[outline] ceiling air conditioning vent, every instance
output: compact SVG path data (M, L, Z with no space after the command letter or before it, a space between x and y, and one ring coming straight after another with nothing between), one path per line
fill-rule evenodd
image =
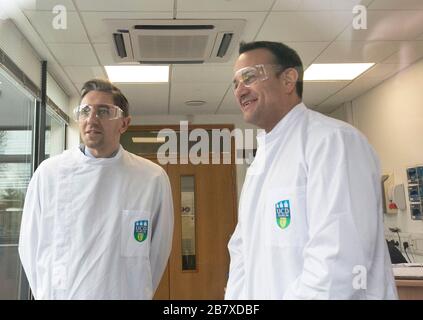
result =
M240 40L240 36L245 24L245 20L126 20L104 19L110 33L110 40L115 62L137 62L149 64L163 64L219 62L227 62Z

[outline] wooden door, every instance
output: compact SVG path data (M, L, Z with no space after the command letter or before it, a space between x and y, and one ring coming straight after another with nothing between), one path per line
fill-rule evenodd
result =
M236 218L236 194L234 166L221 164L197 165L188 164L184 165L167 165L166 169L171 183L175 210L175 224L172 251L167 268L154 298L159 299L223 299L229 270L229 256L227 245L231 234L235 228ZM194 217L195 233L195 270L184 270L183 266L182 237L182 226L181 181L182 177L192 177L194 184L195 213Z

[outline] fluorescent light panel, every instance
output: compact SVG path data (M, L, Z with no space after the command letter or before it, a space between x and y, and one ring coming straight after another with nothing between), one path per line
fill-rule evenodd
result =
M164 143L165 141L165 137L132 137L133 144L134 143Z
M340 64L313 64L305 71L304 78L305 81L326 81L353 80L374 65L374 63L342 63Z
M105 66L108 77L111 82L130 83L146 83L169 82L169 66Z

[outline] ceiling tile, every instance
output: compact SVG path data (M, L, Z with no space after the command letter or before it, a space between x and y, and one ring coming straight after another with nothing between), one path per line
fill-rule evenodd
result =
M97 54L98 57L102 66L111 65L119 65L119 63L115 63L112 53L113 48L108 44L93 44L94 49Z
M370 10L379 10L383 9L394 10L423 10L423 2L420 0L400 0L402 1L394 0L374 0L368 8Z
M413 40L420 35L423 29L423 11L389 11L384 10L380 11L367 11L367 29L354 30L352 24L336 39L342 41L365 41L388 40Z
M21 10L42 10L51 11L53 10L55 6L60 5L65 7L67 11L75 11L75 8L72 2L72 0L18 0L18 5ZM12 0L15 1L17 0Z
M401 42L399 46L399 50L388 58L382 62L390 64L390 63L404 65L408 65L413 63L423 57L423 41L415 41L413 42Z
M55 16L52 12L46 11L30 11L28 10L24 12L32 25L45 42L50 43L87 43L89 42L82 24L76 12L67 12L66 25L66 29L55 29L53 26L53 20Z
M130 113L132 116L143 115L163 115L168 114L168 107L169 85L168 83L152 84L132 84L116 83L116 85L128 99L130 107Z
M368 5L372 0L278 0L273 8L273 11L315 11L338 10L347 10L351 12L353 7L358 4L364 5Z
M84 84L84 82L80 82L82 83L73 83L73 84L77 89L77 90L79 93Z
M231 83L232 78L233 74L233 66L211 66L204 64L200 65L174 65L172 68L172 83L217 83Z
M380 83L381 82L390 77L398 72L403 68L401 65L397 64L377 64L369 70L356 79L356 81L366 80L367 79L371 78L378 79Z
M376 78L369 78L365 79L362 79L359 81L356 80L352 82L345 88L337 93L336 95L332 96L320 104L316 109L317 110L323 112L329 112L340 105L345 102L351 101L363 94L380 83L381 83L380 79Z
M381 83L401 70L402 66L393 64L378 64L364 74L359 77L353 81L345 88L340 91L335 95L326 100L318 106L327 108L339 106L340 104L345 102L354 100L368 91L373 88L381 84Z
M92 43L108 43L108 36L109 36L107 28L104 19L160 19L172 19L172 12L170 11L168 12L82 12L81 15L89 36Z
M318 105L332 95L343 88L348 85L349 81L342 81L320 82L304 82L303 100L305 104L311 107Z
M172 84L171 91L171 103L170 114L214 114L225 93L228 86L225 84L208 83L204 84L192 83L178 83ZM195 107L191 107L184 105L187 100L203 100L207 102L203 106Z
M261 40L272 40L277 37L278 41L289 42L320 41L333 41L337 35L342 32L352 19L351 13L344 11L331 12L327 11L323 12L275 12L270 14L266 20L257 38Z
M242 111L241 113L240 109L222 109L217 112L217 114L226 115L241 115L242 117Z
M273 3L273 0L263 0L259 1L255 0L212 0L214 1L206 0L178 0L177 5L178 14L184 11L199 11L203 12L208 11L222 11L226 12L233 11L268 11L271 7Z
M84 83L84 82L94 78L107 78L107 76L104 71L102 67L98 66L86 66L84 67L64 67L65 71L71 79L73 83Z
M334 106L332 106L332 104L325 105L327 104L322 104L313 108L311 108L315 111L319 112L323 114L328 115L335 111L337 109L342 105L342 103Z
M57 59L60 65L65 66L94 66L99 64L90 45L88 44L49 44L48 46L53 54Z
M254 12L256 13L248 12L217 12L219 13L211 12L178 12L177 17L179 19L242 19L246 20L246 24L244 30L241 35L240 41L247 41L245 42L253 41L258 31L266 16L266 13L262 12ZM238 55L234 54L231 61L234 62L237 56Z
M377 63L385 59L398 50L398 42L378 41L356 41L352 42L348 41L335 41L326 49L324 50L314 63L357 63L372 62Z
M278 11L300 11L302 6L302 1L296 0L277 0L275 4L272 9L273 12Z
M174 1L172 0L128 0L111 1L97 0L75 0L77 8L81 11L141 11L172 11Z
M234 94L232 90L230 89L226 94L224 99L222 103L217 111L217 114L241 114L241 111Z
M292 48L297 52L301 59L303 64L304 68L308 67L313 62L330 43L331 42L285 42L285 44ZM272 39L272 41L280 41L282 40L276 39Z

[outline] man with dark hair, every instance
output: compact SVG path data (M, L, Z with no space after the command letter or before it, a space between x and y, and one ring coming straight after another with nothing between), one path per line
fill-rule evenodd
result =
M303 90L303 67L301 59L295 50L282 43L273 42L265 41L258 41L249 43L241 42L239 50L239 54L259 48L266 49L272 53L273 55L275 65L280 66L279 73L284 70L290 68L295 68L298 74L298 78L296 84L296 92L299 98L302 98Z
M169 180L164 170L153 162L127 152L120 144L120 135L126 131L130 122L128 101L118 88L108 81L96 79L85 83L81 91L81 102L74 112L83 144L42 162L34 174L28 187L23 212L19 245L19 255L35 299L151 299L163 274L170 254L173 229L173 206Z
M348 124L325 116L309 109L302 103L302 89L303 69L301 60L294 50L281 43L261 41L241 44L240 55L235 63L233 83L235 95L245 121L265 130L257 135L258 147L255 159L248 170L240 198L238 224L228 246L231 258L230 273L225 295L225 299L397 299L397 294L388 252L385 241L382 217L380 171L378 158L366 139L359 131Z

